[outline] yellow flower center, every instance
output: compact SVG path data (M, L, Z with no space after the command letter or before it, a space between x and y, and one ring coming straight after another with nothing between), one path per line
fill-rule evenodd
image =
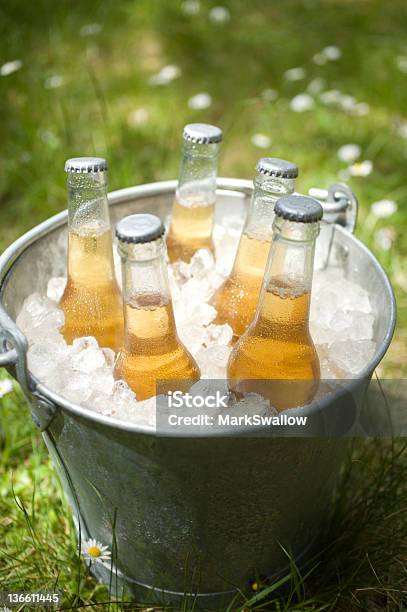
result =
M92 546L87 551L90 556L98 558L101 554L101 550L96 546Z

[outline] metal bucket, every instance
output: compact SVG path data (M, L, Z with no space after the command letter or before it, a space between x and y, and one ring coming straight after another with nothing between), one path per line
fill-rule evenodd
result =
M42 432L73 509L76 526L80 526L82 538L92 537L110 546L114 529L115 571L119 581L141 601L178 602L185 592L198 592L199 607L214 607L222 600L230 601L237 588L244 588L257 573L269 576L283 570L288 563L282 545L299 561L305 557L318 538L327 515L346 447L346 439L269 438L197 436L158 437L147 427L124 423L75 405L46 388L26 371L27 342L14 323L25 297L34 291L45 292L48 277L65 274L66 210L38 226L20 238L4 252L0 260L0 325L2 341L0 364L10 370L22 386L29 400L34 421ZM325 229L331 247L331 258L341 258L347 275L369 290L377 316L374 330L377 352L358 380L349 382L353 396L363 395L373 371L387 350L395 326L395 302L389 282L383 270L370 251L345 228L328 224ZM170 181L129 188L109 194L113 221L131 212L148 210L164 217L170 212L176 181ZM217 213L220 218L233 210L244 208L252 189L252 182L233 179L219 179ZM318 407L322 414L334 404L341 421L344 408L343 397ZM96 567L96 574L109 584L110 567L109 563ZM328 214L335 215L332 205Z

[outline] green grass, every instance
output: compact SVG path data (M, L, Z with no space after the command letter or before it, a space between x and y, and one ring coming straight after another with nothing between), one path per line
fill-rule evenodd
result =
M398 134L397 123L407 119L407 75L398 70L396 57L406 55L407 12L404 1L358 0L317 0L276 2L228 0L232 20L226 24L213 24L208 18L208 9L218 3L202 0L199 16L185 16L177 0L132 0L77 3L40 0L34 6L20 0L5 0L0 5L0 63L21 58L23 69L0 79L0 247L4 247L29 228L66 207L64 161L69 156L95 154L109 158L111 189L177 176L180 130L187 121L209 121L220 124L225 132L220 174L252 178L256 159L266 153L295 160L302 169L298 188L305 192L311 185L326 186L337 180L343 165L336 156L339 146L353 141L362 147L362 159L372 159L375 168L369 177L350 180L362 205L356 234L375 252L391 278L398 299L399 319L395 339L379 373L400 379L407 373L407 219L405 169L407 162L407 141ZM372 442L355 443L347 479L337 502L337 513L328 539L334 542L306 579L298 577L294 568L286 592L270 591L245 608L277 610L398 610L407 609L405 478L407 463L401 440L392 444ZM88 576L77 552L70 516L44 446L17 391L0 400L4 434L1 443L0 584L4 586L29 590L57 585L66 592L64 606L104 609L108 593ZM370 105L370 113L360 118L317 102L314 110L300 115L290 110L289 101L317 77L325 79L325 89L338 89ZM182 75L166 87L151 87L147 79L168 63L181 67ZM388 219L375 220L370 213L371 202L385 198L395 199L399 211ZM313 54L330 43L342 47L341 60L317 67L312 60ZM195 111L188 108L187 99L202 90L211 94L214 103L208 110ZM379 228L388 228L394 235L392 250L383 250L374 238ZM286 82L283 71L302 65L308 74L303 81ZM250 137L260 131L273 139L270 151L254 147ZM137 108L145 108L150 115L146 122L135 126L128 118ZM81 26L95 22L102 25L100 34L80 36ZM277 89L279 97L270 103L260 95L267 88ZM61 75L62 86L51 89L45 87L47 78Z

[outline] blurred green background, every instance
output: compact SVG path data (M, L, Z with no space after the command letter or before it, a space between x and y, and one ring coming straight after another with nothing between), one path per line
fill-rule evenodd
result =
M34 4L16 0L0 2L0 248L4 248L20 234L66 207L64 163L69 156L104 155L110 162L110 189L177 177L181 129L186 122L198 121L218 123L224 130L220 175L252 178L256 159L265 154L290 159L300 166L299 190L304 192L312 186L325 187L338 180L347 180L359 197L361 210L356 234L373 250L390 276L398 300L399 320L395 338L380 371L381 376L402 377L407 371L407 220L405 167L407 162L407 6L404 0L279 0L230 0L221 6L210 0L113 0L78 2L39 0ZM17 389L3 400L4 431L0 487L3 496L1 525L5 535L0 577L5 584L35 585L39 570L49 586L63 564L72 567L75 547L66 505L48 505L47 498L59 499L59 489ZM319 589L321 603L272 609L297 610L338 609L403 610L392 605L404 599L400 570L390 570L390 563L374 570L394 594L384 601L374 599L359 606L350 585L344 600L335 595L335 580ZM12 494L14 484L19 495L31 495L41 546L32 546L21 561L21 544L29 533L24 512L16 504ZM82 577L82 605L95 603L95 584ZM379 557L394 544L394 531L372 544ZM376 508L374 530L388 511L384 498ZM404 456L393 448L389 466L393 469ZM75 594L74 576L62 581L62 587ZM34 502L33 482L41 480L40 499ZM405 492L396 487L397 508L402 507ZM345 144L354 144L354 156L338 151ZM355 570L359 589L370 581ZM358 517L361 528L372 529L369 519ZM348 516L354 494L352 489L343 516ZM405 536L405 522L399 527L398 542ZM353 557L365 558L364 544ZM374 462L368 451L363 466ZM79 595L70 600L79 608ZM379 477L372 469L370 482Z

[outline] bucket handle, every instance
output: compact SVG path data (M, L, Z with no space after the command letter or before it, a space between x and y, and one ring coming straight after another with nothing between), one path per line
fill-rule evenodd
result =
M345 183L338 182L329 186L328 189L316 187L309 189L308 194L318 200L322 206L324 214L323 219L326 223L333 225L340 225L349 232L353 234L356 228L358 213L358 199L352 189ZM249 198L253 192L253 186L249 181L237 179L218 178L217 184L219 188L233 191L237 191L242 193Z
M352 189L345 183L334 183L326 189L314 188L309 189L309 195L319 200L324 210L324 220L329 223L340 225L353 234L356 228L358 213L358 201L356 196Z
M26 394L34 391L33 381L31 381L28 373L26 356L28 348L28 343L26 338L6 311L2 305L0 305L0 336L2 349L0 353L0 367L5 367L10 366L15 368L17 380Z
M27 358L28 342L25 336L0 303L0 367L12 367L15 371L16 377L30 405L33 420L38 429L43 432L47 429L57 412L57 408L53 402L46 398L39 392L35 379L29 374L27 366Z

